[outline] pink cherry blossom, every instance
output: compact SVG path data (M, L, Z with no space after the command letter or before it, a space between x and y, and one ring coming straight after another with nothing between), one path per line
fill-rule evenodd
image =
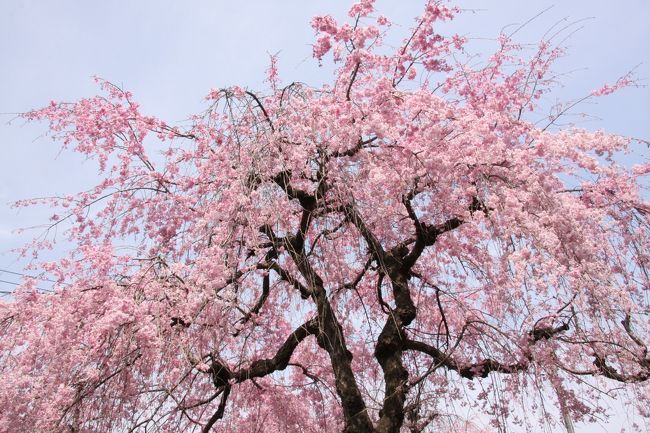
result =
M100 95L73 102L55 101L22 117L47 123L51 137L67 149L96 161L101 179L96 187L73 196L20 201L16 206L51 205L51 229L74 246L68 255L50 263L38 258L55 243L48 235L23 250L35 259L29 271L56 281L54 293L39 293L32 277L0 305L0 431L97 432L411 432L480 429L472 419L443 425L454 405L480 415L496 430L508 421L536 431L563 418L590 423L606 415L605 393L628 401L642 419L650 417L650 304L650 208L644 188L650 169L645 161L628 168L618 156L623 152L647 152L647 143L601 131L559 126L556 121L577 103L567 101L549 116L537 104L555 83L550 67L564 52L551 41L541 41L532 53L505 34L498 37L498 50L483 63L463 62L466 38L439 32L439 23L451 20L461 11L444 1L430 0L398 46L383 45L384 32L401 30L374 10L374 1L362 0L349 8L349 22L339 23L329 15L314 17L314 58L339 66L330 82L317 89L299 82L283 86L274 56L267 74L268 89L258 92L239 86L209 90L206 110L194 116L187 129L142 113L132 94L99 78ZM600 96L632 83L628 77L584 97Z

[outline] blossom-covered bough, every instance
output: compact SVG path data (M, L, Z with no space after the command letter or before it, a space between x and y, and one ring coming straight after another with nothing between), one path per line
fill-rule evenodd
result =
M320 61L331 53L339 67L331 84L316 89L300 83L281 86L274 60L268 73L268 95L237 87L211 91L208 109L184 129L141 114L130 93L100 79L103 95L70 103L55 103L24 115L29 120L48 120L52 135L66 146L100 162L101 184L81 194L46 201L57 209L51 228L64 228L75 249L62 260L40 264L44 273L60 282L52 294L38 294L31 279L0 307L0 431L123 432L435 432L454 407L467 407L500 425L507 422L534 430L563 416L590 422L603 414L605 394L636 402L640 422L649 415L649 204L642 198L642 179L650 170L648 163L628 167L617 155L643 143L624 137L554 125L567 106L540 120L537 103L553 83L548 69L561 50L547 39L531 55L505 35L499 38L500 49L479 67L461 63L464 38L438 34L438 22L451 20L457 11L441 1L428 1L412 32L393 50L381 44L392 23L365 0L350 8L351 23L340 24L330 16L316 17L314 54ZM633 83L627 78L590 94L593 98ZM47 238L34 245L36 251L47 247Z

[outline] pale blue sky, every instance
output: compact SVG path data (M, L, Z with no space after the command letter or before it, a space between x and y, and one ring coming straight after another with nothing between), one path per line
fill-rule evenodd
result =
M296 80L316 85L328 79L330 70L311 59L312 30L308 24L311 16L325 12L343 16L349 1L227 1L117 0L1 0L0 5L0 39L3 43L2 66L0 70L0 113L15 113L47 104L51 99L72 100L98 92L91 76L99 75L132 91L146 113L161 117L170 122L181 121L204 107L202 98L210 88L238 84L259 89L268 65L268 53L280 53L281 78L287 83ZM594 17L573 28L583 27L568 40L569 54L553 68L558 72L571 72L555 95L559 100L579 97L607 82L611 83L636 66L636 76L650 85L650 0L556 0L555 6L521 31L518 36L525 42L533 42L557 21L567 17L571 21ZM1 114L0 121L0 269L20 271L22 266L9 251L25 242L29 236L12 233L17 228L46 223L48 213L41 209L14 210L8 206L17 199L73 192L91 186L95 165L67 153L59 154L58 147L44 137L45 125L27 125L19 119L7 124L14 116ZM475 12L463 14L454 24L453 30L472 38L492 38L506 25L524 22L554 4L551 0L460 0L458 4ZM613 132L650 139L650 87L624 91L579 109L597 117L580 125L589 128L604 128ZM397 23L409 28L423 1L410 0L380 1L378 8ZM0 272L0 280L18 280L12 275ZM488 46L489 42L476 42L474 46L479 50ZM9 285L0 282L0 290L11 289Z

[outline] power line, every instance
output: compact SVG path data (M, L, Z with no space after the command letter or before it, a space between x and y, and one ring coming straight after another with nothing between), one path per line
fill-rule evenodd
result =
M45 281L58 284L69 285L69 283L61 282L43 277L39 277L26 274L1 268L0 269L0 273L6 273L24 277L38 280Z
M11 285L15 286L19 286L22 284L16 282L4 280L5 279L0 279L0 283L10 284ZM49 293L53 292L53 290L40 288L37 287L36 290L42 292L49 292ZM8 292L2 291L1 293L14 293L12 292Z
M25 274L17 272L4 269L0 268L0 273L9 273L9 274L25 276Z
M17 286L21 284L19 283L18 283L10 281L0 279L1 284L2 283L5 283Z
M7 273L11 274L25 276L23 277L39 280L39 278L11 271L4 270L0 269L0 273ZM5 280L0 278L0 283L3 283L15 286L19 286L22 284L12 281ZM53 293L55 290L40 288L37 287L36 290L41 293ZM0 294L4 295L13 294L13 291L9 291L1 290ZM44 280L47 281L52 281L50 280Z
M36 291L40 293L54 293L54 291L49 289L37 288L36 287ZM0 283L4 283L16 286L18 286L21 284L14 282L0 279ZM16 292L12 291L0 290L0 295L9 295L14 293Z

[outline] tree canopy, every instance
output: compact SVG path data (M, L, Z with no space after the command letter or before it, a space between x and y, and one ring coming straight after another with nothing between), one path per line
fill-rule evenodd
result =
M627 137L561 125L557 121L579 101L570 101L543 115L540 100L557 82L550 68L563 51L552 35L531 51L506 34L499 35L497 51L480 63L464 56L465 37L440 34L439 23L452 20L459 10L442 1L430 0L398 46L382 42L396 30L389 19L375 11L373 0L352 4L347 23L326 15L313 18L315 58L337 66L331 82L317 89L299 81L284 86L272 57L265 92L236 87L210 90L206 109L183 128L142 113L130 92L98 78L102 94L70 103L56 102L22 116L31 121L47 121L51 135L68 149L98 161L101 182L78 195L23 201L19 205L46 204L54 208L50 230L62 229L75 248L62 259L38 264L57 284L53 293L39 293L30 278L0 308L0 431L121 432L430 432L458 404L501 424L507 421L534 430L560 413L575 420L591 421L604 412L603 393L634 401L642 418L650 416L649 204L643 192L650 164L626 164L620 153L644 150L645 143ZM627 76L582 98L595 98L635 83ZM50 236L28 247L34 254L53 245Z

